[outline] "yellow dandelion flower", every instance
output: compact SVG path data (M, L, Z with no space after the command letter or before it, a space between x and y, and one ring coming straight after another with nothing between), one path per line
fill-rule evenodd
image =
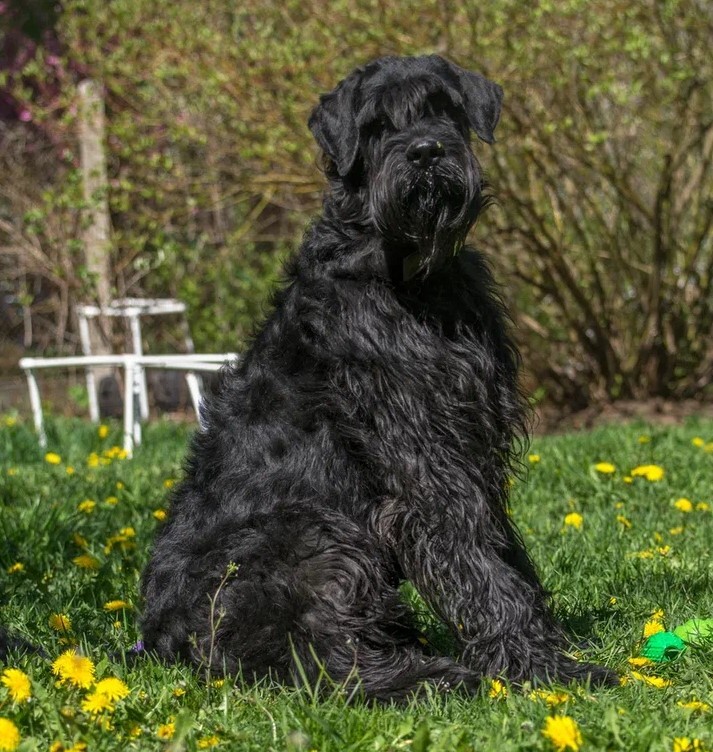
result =
M13 668L8 668L1 674L0 681L8 690L9 696L14 702L19 703L27 701L31 696L31 683L29 677L23 671Z
M710 505L706 502L698 502L695 507L697 511L710 511Z
M52 672L59 677L61 683L69 683L84 688L88 688L93 684L95 668L93 662L87 657L80 655L73 648L64 652L52 663Z
M115 486L117 490L122 490L125 488L125 484L121 481L117 481Z
M134 725L129 731L128 733L131 738L135 738L141 735L142 734L142 730L140 726L138 725Z
M62 460L60 455L53 452L49 452L45 454L44 460L49 464L56 465L60 464Z
M70 747L65 750L65 752L86 752L87 748L87 743L79 741Z
M91 468L95 468L99 466L100 462L99 456L95 453L90 453L87 459L87 465Z
M158 521L162 522L166 520L167 514L166 510L162 509L158 509L153 512L153 515Z
M652 619L647 621L643 629L643 634L644 638L648 638L654 634L664 631L664 626L661 620L657 619Z
M79 511L86 514L91 514L94 510L96 506L96 502L90 499L86 499L78 504L77 509Z
M132 605L130 603L123 600L113 600L107 602L103 605L104 610L111 612L126 609L132 608Z
M109 427L103 424L98 427L98 435L100 439L105 439L108 435L109 431Z
M680 511L685 513L689 513L693 511L693 504L689 499L685 498L678 498L674 503L674 507Z
M647 676L636 671L632 671L631 676L636 679L656 688L665 688L671 686L672 682L661 677L655 676Z
M109 451L104 453L104 454L112 459L116 459L123 460L128 457L128 452L127 450L117 446L113 446Z
M59 741L54 741L50 746L48 752L65 752L65 748L63 744Z
M104 696L113 702L123 699L130 694L130 689L123 681L115 677L108 677L97 682L94 688L94 693Z
M168 478L163 481L163 484L164 488L169 489L173 488L175 484L175 479L171 478Z
M65 471L67 475L72 475L76 472L74 467L72 466L66 466Z
M503 682L497 679L492 679L490 688L488 694L491 699L504 699L508 696L508 692L507 688Z
M157 729L156 734L160 739L167 740L171 739L175 733L175 722L170 722L165 724L160 725Z
M573 512L566 515L564 519L564 525L580 530L583 525L583 517L580 513Z
M616 467L612 463L606 462L601 462L594 465L594 469L598 472L602 474L612 474L616 472Z
M628 518L623 515L617 515L616 519L624 528L628 529L632 527L632 523L631 522Z
M694 712L698 712L705 713L711 711L711 706L707 703L696 700L691 700L689 701L678 701L677 705L685 709Z
M128 538L132 538L136 536L136 532L134 528L129 526L130 527L125 527L120 530L120 534L125 537Z
M698 738L680 737L676 737L673 741L673 746L672 748L673 752L704 752L705 749L702 742Z
M110 496L105 499L106 504L111 506L115 506L119 501L118 497L114 496Z
M567 702L570 698L569 694L562 692L558 692L542 689L537 689L529 693L528 697L533 700L544 700L548 706L554 707Z
M75 557L72 561L75 565L81 568L91 570L96 570L100 568L100 562L94 557L90 555L86 554L82 554L82 555Z
M225 680L223 679L217 679L211 682L211 686L215 688L220 688L225 684Z
M650 436L646 435L640 435L638 438L638 443L643 444L649 443L651 440Z
M646 657L642 656L636 657L629 657L627 660L629 664L633 667L637 668L648 667L654 665L654 661Z
M69 632L72 628L70 617L66 614L59 613L55 613L50 615L48 622L50 627L56 631L61 632Z
M618 600L615 596L611 596L609 600L609 605L612 606L617 605L618 601Z
M81 708L84 712L93 715L97 715L105 712L110 713L114 711L114 705L111 699L107 696L94 691L86 696L86 698L82 701Z
M575 720L568 716L550 716L545 719L545 726L541 734L552 743L558 752L570 749L576 752L579 750L583 742L581 733Z
M174 697L179 698L185 695L186 691L184 687L177 687L173 689L172 694Z
M214 735L205 737L199 738L197 742L197 747L200 749L206 749L211 748L217 746L220 742L219 736Z
M18 469L13 467L7 469L7 475L10 476L16 476L18 473Z
M24 571L25 567L23 563L19 562L16 562L9 567L8 566L7 573L10 574L15 574Z
M656 548L658 554L662 556L667 556L671 551L671 546L669 545L663 545Z
M700 437L694 437L691 441L692 445L699 448L703 447L706 443L704 439Z
M529 455L528 456L528 460L531 464L535 464L540 462L542 457L538 454L531 454Z
M633 483L633 478L630 476L624 476L623 478L623 482L629 484Z
M20 740L20 734L18 728L11 720L0 717L0 751L5 752L13 752L19 746Z
M7 415L3 417L4 425L9 428L14 427L17 423L17 418L14 416Z
M678 535L682 534L684 530L684 526L679 526L669 529L669 533L672 535Z
M631 477L643 477L647 480L653 482L659 481L664 477L665 473L664 469L660 466L656 465L644 465L634 468L631 472Z

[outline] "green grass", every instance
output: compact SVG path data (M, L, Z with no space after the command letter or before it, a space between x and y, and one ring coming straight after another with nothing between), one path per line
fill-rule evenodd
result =
M31 677L33 698L16 706L0 684L0 717L12 720L22 733L21 750L47 750L52 742L87 742L89 750L198 749L199 740L215 734L224 750L499 750L553 749L541 733L547 715L562 714L575 718L583 736L583 749L672 750L674 737L698 738L713 745L712 713L691 712L677 703L694 699L713 705L713 646L693 648L673 663L640 670L672 682L660 689L633 677L622 687L591 691L582 686L567 689L568 701L555 707L525 691L511 688L505 700L488 697L489 684L477 698L426 696L406 707L371 708L336 692L319 700L307 691L244 686L228 681L216 688L186 668L140 660L133 665L109 656L125 651L137 641L136 608L107 612L103 604L120 598L137 606L138 578L158 522L153 513L166 505L166 480L179 477L188 429L163 423L150 426L133 461L117 459L88 468L87 457L120 442L120 426L111 424L109 436L100 440L96 428L78 421L56 420L49 422L49 449L61 455L61 464L47 464L28 424L0 420L0 622L40 644L49 657L27 656L10 660ZM554 600L558 614L587 646L583 654L631 676L628 658L637 655L644 625L659 608L669 629L693 617L713 617L712 562L713 512L695 507L700 501L713 505L713 453L692 444L694 436L713 442L713 422L692 422L681 428L609 427L589 433L536 439L532 448L541 458L513 488L513 512ZM112 730L80 710L87 691L56 685L50 662L74 643L95 661L98 677L119 676L132 690L109 719ZM662 465L666 474L659 483L637 478L629 485L623 479L635 465ZM100 562L97 570L80 569L72 560L83 552L75 534L87 540L87 552ZM51 614L68 614L72 628L66 635L49 627ZM159 740L156 730L174 718L173 742ZM617 466L613 475L598 474L593 465L604 460ZM693 501L694 511L684 514L673 505L681 496ZM582 529L563 525L566 514L580 513ZM136 534L107 546L108 540L130 526ZM91 514L77 510L86 498L97 502ZM141 732L130 740L131 729Z

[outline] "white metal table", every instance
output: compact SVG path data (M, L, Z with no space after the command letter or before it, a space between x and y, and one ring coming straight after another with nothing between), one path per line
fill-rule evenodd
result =
M50 358L22 358L19 363L27 377L29 393L35 427L37 431L40 445L44 448L47 444L40 393L35 374L36 370L60 368L83 367L89 369L93 366L109 366L124 368L123 446L129 457L133 452L134 447L141 443L141 411L136 409L140 397L145 368L174 369L186 371L213 372L220 370L228 361L234 361L237 357L235 353L212 354L192 354L178 355L138 355L134 354L112 355L91 355ZM198 386L198 394L194 401L196 415L200 423L200 405L202 397Z

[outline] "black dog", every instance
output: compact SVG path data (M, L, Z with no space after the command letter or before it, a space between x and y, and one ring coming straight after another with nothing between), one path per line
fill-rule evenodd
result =
M194 437L185 479L174 493L169 520L158 539L143 581L145 646L163 657L179 657L250 678L268 676L285 682L314 681L322 667L335 681L360 681L367 697L402 698L427 681L442 689L459 685L475 689L482 677L609 681L614 676L604 668L576 663L562 652L568 642L548 608L546 595L507 513L508 483L526 434L526 411L517 384L518 355L506 331L507 318L486 262L463 244L484 203L482 173L470 147L470 131L491 144L502 97L500 86L435 56L380 59L352 73L316 107L308 123L324 154L330 186L321 217L311 226L274 302L274 310L239 365L224 372L219 394L205 405L205 428ZM424 653L397 588L408 578L461 645L460 660Z

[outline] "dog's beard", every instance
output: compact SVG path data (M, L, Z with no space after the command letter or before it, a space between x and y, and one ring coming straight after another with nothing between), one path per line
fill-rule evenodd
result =
M467 234L477 216L482 204L482 182L477 168L471 156L462 164L451 158L441 160L429 169L416 168L405 160L394 155L387 158L372 184L370 199L372 218L377 229L387 243L406 252L412 248L417 255L415 272L429 273L462 248Z

